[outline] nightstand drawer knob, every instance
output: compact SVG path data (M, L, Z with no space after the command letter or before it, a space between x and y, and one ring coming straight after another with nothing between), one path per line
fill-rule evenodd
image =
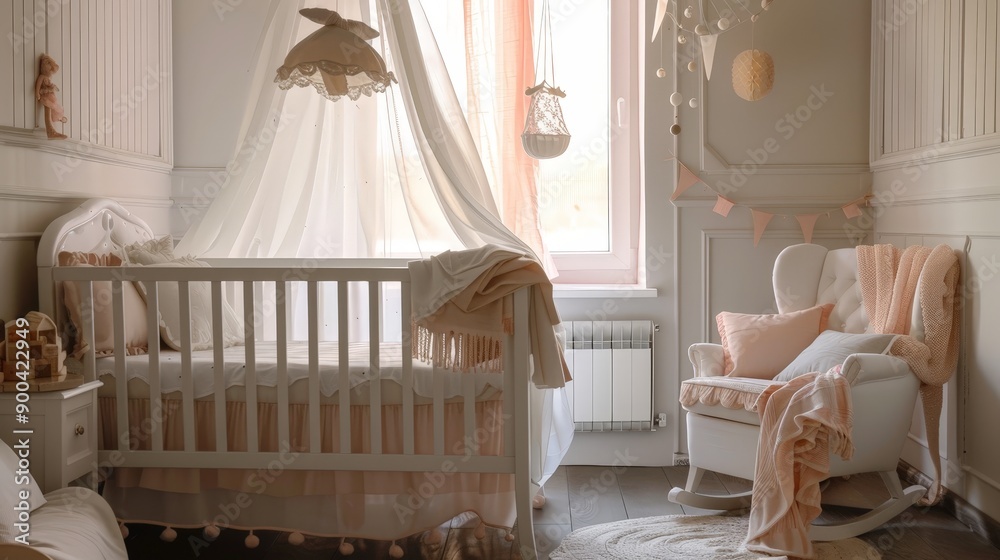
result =
M82 435L86 432L84 426L80 424L76 424L75 429L75 434L78 436Z

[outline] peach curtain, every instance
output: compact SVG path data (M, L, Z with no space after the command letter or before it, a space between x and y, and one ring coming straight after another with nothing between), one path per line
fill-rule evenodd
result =
M466 56L466 107L467 119L502 209L502 222L538 255L551 275L555 270L545 248L540 229L539 206L538 161L526 154L522 147L520 137L531 100L523 92L534 84L534 69L532 26L534 0L463 0L463 10Z

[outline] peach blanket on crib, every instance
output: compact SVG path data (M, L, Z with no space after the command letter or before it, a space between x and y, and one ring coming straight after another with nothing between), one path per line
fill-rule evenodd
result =
M825 373L809 373L795 378L785 384L775 384L767 388L758 399L758 410L761 420L748 535L746 546L749 550L770 554L809 558L813 556L813 547L808 535L811 522L821 513L819 484L828 476L831 450L847 461L854 454L851 440L852 416L850 387L846 379L835 370Z
M522 287L531 287L528 322L533 369L531 379L537 388L562 388L571 376L563 355L563 347L553 329L560 322L552 296L552 285L540 264L532 258L494 245L487 245L477 249L445 252L427 259L409 262L412 292L414 357L441 367L464 371L480 368L490 371L502 371L501 343L505 334L514 334L512 294Z

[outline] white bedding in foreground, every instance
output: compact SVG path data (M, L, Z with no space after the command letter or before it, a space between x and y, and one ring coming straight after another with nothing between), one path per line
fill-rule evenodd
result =
M475 394L481 394L487 385L502 389L502 375L497 373L459 373L433 367L426 363L414 359L412 369L414 390L419 396L434 397L434 377L440 377L445 399L461 395L463 376L475 376ZM334 395L340 388L338 341L318 343L320 392L327 397ZM213 350L192 352L192 369L194 384L194 398L206 397L214 392L215 359ZM258 386L276 387L278 379L277 343L273 342L258 342L255 348L255 371ZM349 382L351 388L370 381L372 369L369 342L349 343ZM173 350L161 350L159 363L161 389L163 393L181 391L182 375L181 353ZM247 375L245 346L237 346L224 349L224 372L226 388L244 386ZM398 343L382 343L380 350L379 378L392 380L402 384L402 345ZM309 378L309 359L308 344L304 342L289 342L287 352L288 383ZM125 356L127 380L140 379L148 384L150 356L146 355ZM115 357L105 357L97 360L97 376L115 376ZM70 367L71 371L82 371L82 364L75 362Z
M127 560L127 553L118 525L111 508L99 494L84 488L70 487L56 490L46 494L47 503L31 513L30 548L48 555L53 560L75 560L88 559Z

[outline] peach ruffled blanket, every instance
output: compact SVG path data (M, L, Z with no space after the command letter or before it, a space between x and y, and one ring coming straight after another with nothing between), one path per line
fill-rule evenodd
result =
M935 470L933 484L921 504L936 504L942 496L939 444L940 418L942 406L943 385L950 379L956 369L959 347L960 328L959 297L960 267L954 249L942 244L935 247L911 246L902 251L890 245L858 246L857 251L858 271L864 305L870 324L869 332L902 334L893 344L889 353L904 360L920 380L920 395L924 413L929 453ZM909 335L911 310L916 295L919 299L924 334L922 341Z
M520 288L531 286L528 321L533 371L530 377L537 388L562 388L571 378L563 353L563 346L557 338L554 328L560 322L552 296L552 286L545 272L536 260L494 245L487 245L481 248L462 251L447 251L432 258L408 263L411 280L414 357L439 366L461 371L477 368L489 371L502 371L501 343L504 335L514 333L513 293Z
M813 556L813 548L808 536L810 524L821 512L819 483L828 476L831 451L848 460L853 455L851 395L848 381L834 369L826 373L808 373L795 378L787 383L771 385L761 393L757 405L761 421L746 549L769 554L809 558Z

